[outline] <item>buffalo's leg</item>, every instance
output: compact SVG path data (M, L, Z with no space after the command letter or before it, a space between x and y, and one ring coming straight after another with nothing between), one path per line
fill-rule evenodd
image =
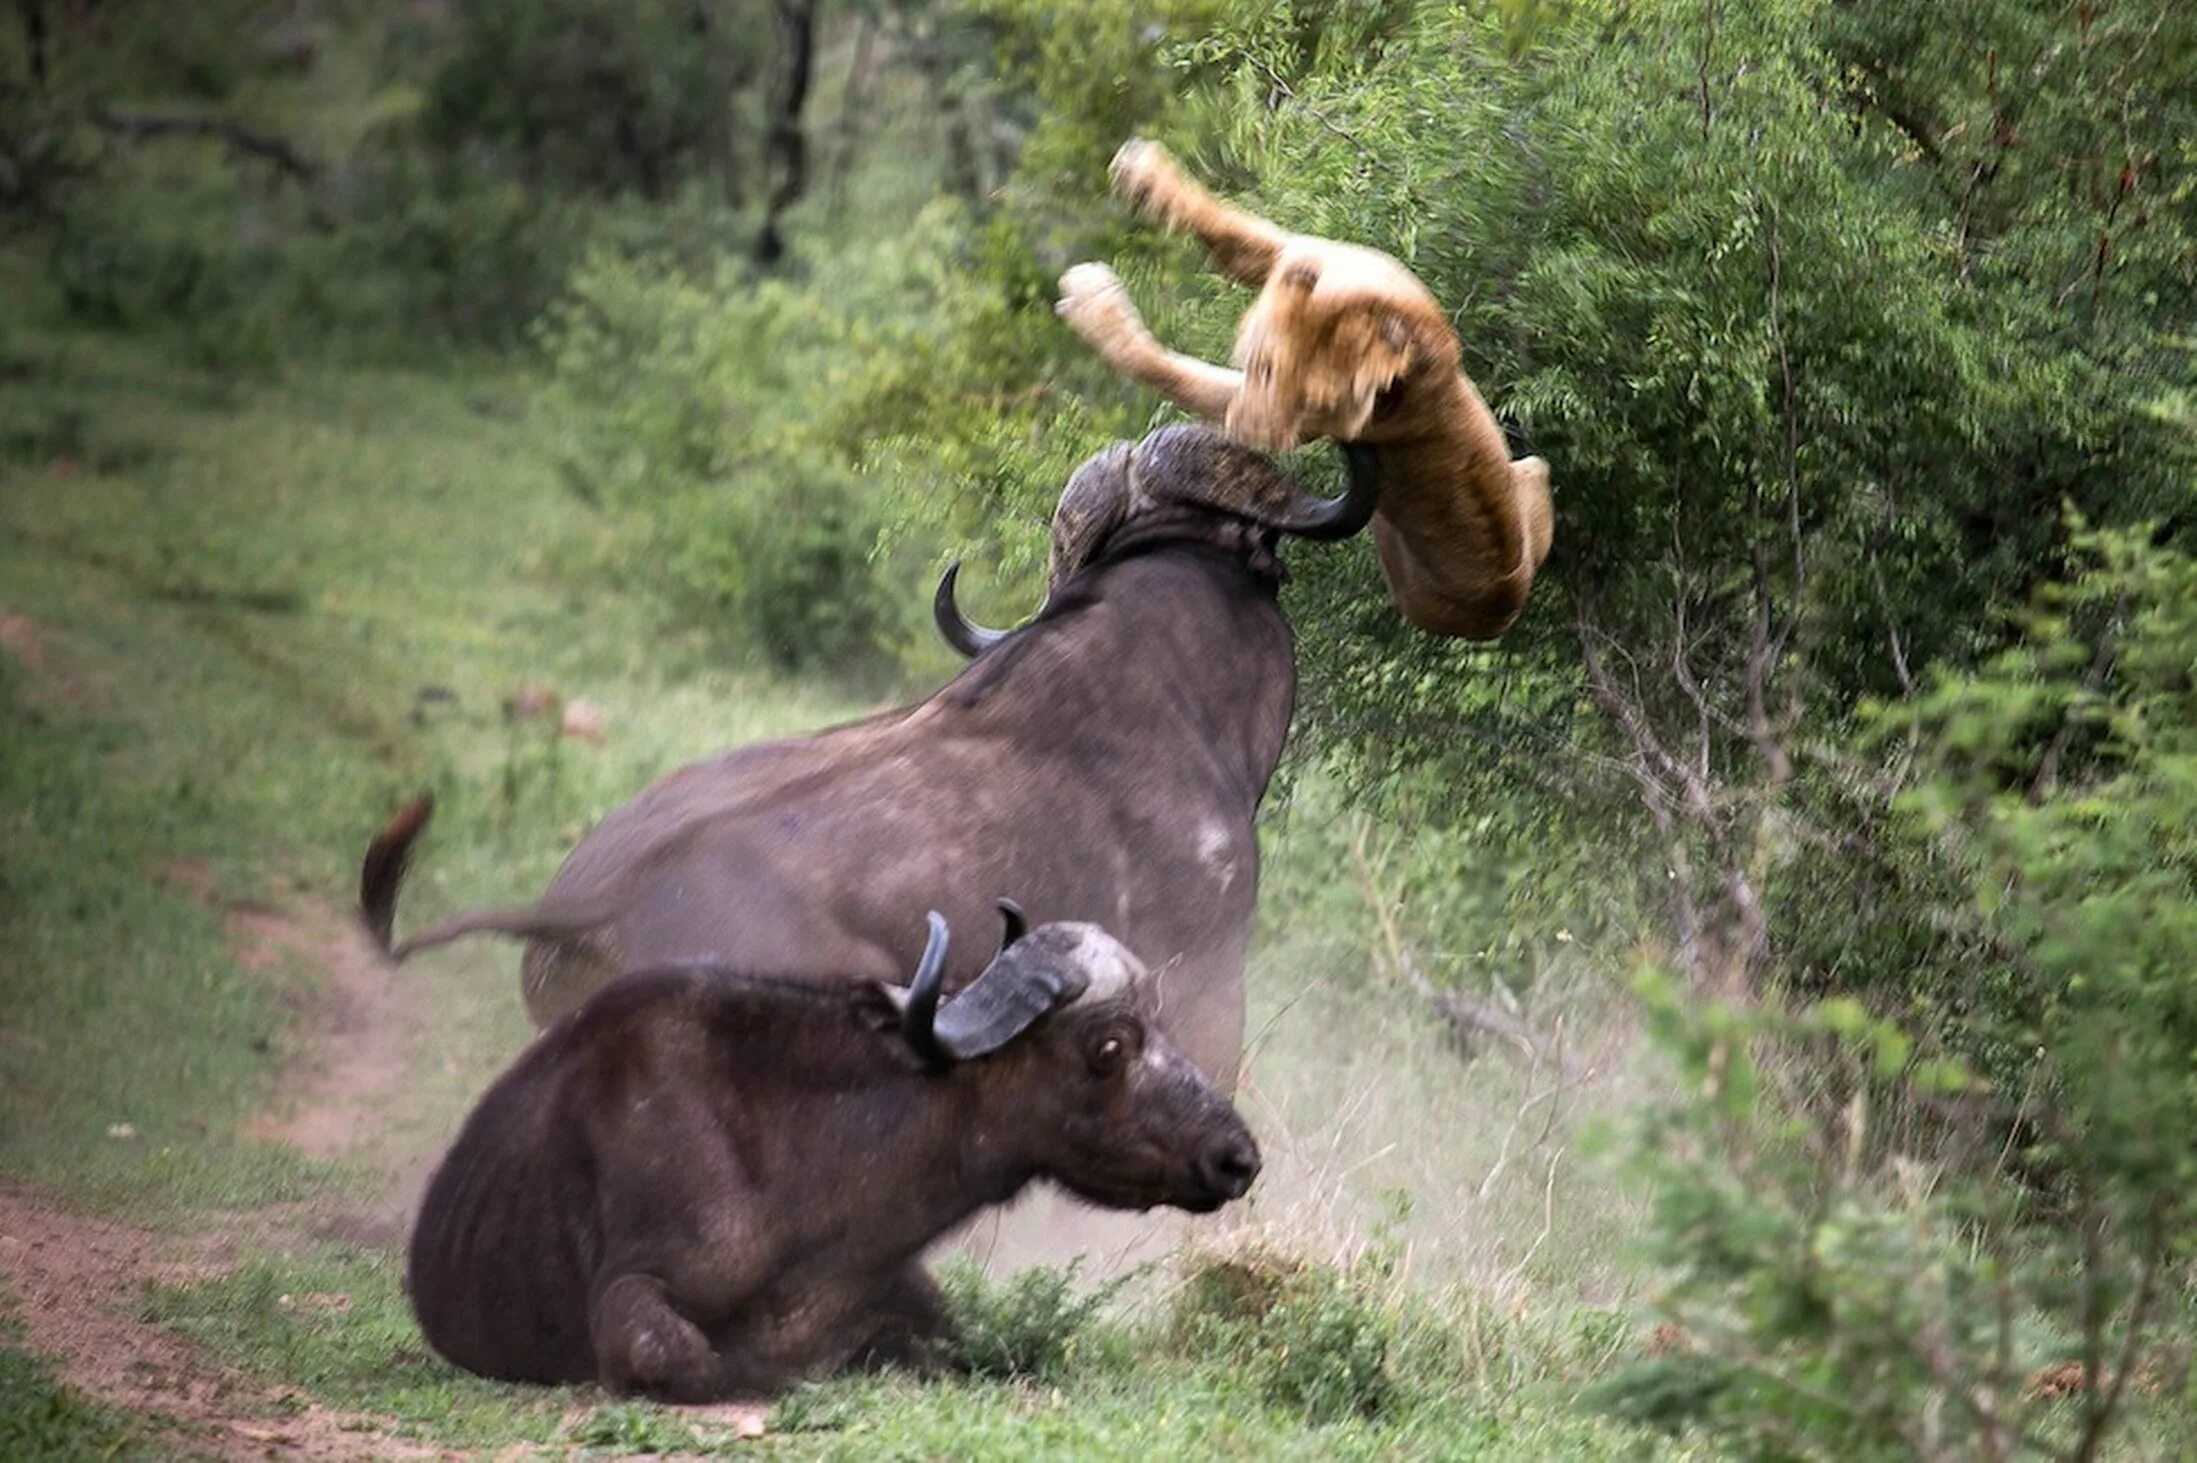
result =
M719 1345L680 1308L675 1291L654 1275L629 1271L600 1288L590 1321L597 1353L599 1381L611 1391L640 1393L664 1401L687 1404L767 1396L781 1389L798 1375L798 1369L778 1364L750 1347Z
M521 975L522 997L527 1013L538 1031L578 1007L625 968L612 936L603 930L572 936L538 936L530 938L522 957Z
M754 1348L724 1345L727 1321L748 1312L764 1279L751 1226L742 1223L742 1198L753 1190L728 1144L693 1139L711 1131L712 1113L703 1099L691 1091L659 1090L648 1095L649 1120L608 1153L599 1172L601 1253L588 1316L600 1382L614 1390L637 1391L674 1402L703 1402L771 1391L783 1379Z
M912 1261L897 1271L876 1301L870 1335L850 1360L851 1367L900 1367L923 1373L937 1371L943 1363L944 1344L952 1332L941 1291L919 1262Z
M1225 204L1188 176L1161 144L1134 138L1118 150L1109 169L1116 190L1142 214L1172 229L1193 234L1205 245L1217 267L1236 281L1256 287L1266 280L1289 237L1273 223Z
M1062 277L1057 312L1116 372L1152 388L1198 418L1216 422L1223 421L1243 382L1243 372L1201 361L1164 348L1141 319L1116 273L1103 263L1073 265Z
M721 1395L718 1359L702 1330L672 1307L662 1282L650 1274L626 1273L599 1287L591 1309L590 1327L597 1358L598 1380L611 1391L638 1392L672 1401L693 1402L712 1400Z

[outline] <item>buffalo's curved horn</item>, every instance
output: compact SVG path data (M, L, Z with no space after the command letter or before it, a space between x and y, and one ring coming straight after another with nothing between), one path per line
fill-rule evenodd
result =
M968 620L958 607L955 592L961 563L957 560L949 565L942 575L934 595L934 621L942 637L949 646L967 658L974 658L1008 638L1014 632L983 627Z
M995 899L995 907L1003 918L1004 926L1001 948L1003 952L1015 944L1027 933L1028 925L1026 916L1020 905L1012 899L1002 896Z
M1258 521L1277 530L1317 542L1341 541L1355 536L1368 526L1377 508L1381 482L1374 452L1360 443L1340 444L1348 471L1348 483L1344 492L1326 500L1301 492L1279 512L1257 515Z
M1090 978L1087 972L1063 961L1028 955L1026 946L1003 951L976 981L965 988L936 1016L935 1041L951 1060L963 1061L981 1057L1001 1049L1049 1012L1083 995Z
M942 987L944 965L949 939L948 925L944 917L935 910L927 913L929 931L926 946L910 985L901 1018L902 1033L909 1046L927 1063L942 1063L952 1059L934 1032Z
M1364 529L1377 509L1382 483L1378 455L1373 448L1361 442L1337 442L1349 476L1345 493L1330 502L1345 505L1347 512L1340 511L1326 528L1290 530L1300 536L1319 541L1329 541L1351 537Z
M1303 490L1262 452L1236 444L1209 428L1187 424L1168 427L1149 435L1136 451L1137 485L1154 498L1215 508L1294 536L1323 541L1343 540L1365 529L1378 505L1380 482L1369 450L1351 445L1344 448L1350 471L1347 490L1333 498L1320 498Z

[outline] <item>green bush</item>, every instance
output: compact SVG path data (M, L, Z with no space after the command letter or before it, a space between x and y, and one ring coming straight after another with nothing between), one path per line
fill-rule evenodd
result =
M1249 1375L1267 1402L1299 1413L1314 1425L1391 1416L1453 1390L1459 1381L1456 1343L1444 1322L1401 1290L1377 1254L1346 1268L1313 1265L1259 1250L1201 1260L1188 1274L1173 1306L1169 1323L1178 1349L1193 1355L1223 1358Z
M1394 1322L1343 1285L1293 1287L1279 1298L1260 1325L1261 1344L1266 1350L1263 1385L1270 1400L1298 1409L1315 1424L1352 1416L1376 1417L1395 1405L1397 1389L1390 1362Z
M2018 982L1937 916L1953 887L1889 838L1887 754L1852 747L1856 705L1927 681L1931 665L1973 666L2005 642L2004 609L2062 561L2061 503L2114 522L2175 512L2192 454L2151 412L2197 316L2188 68L2197 40L2186 6L2043 13L2013 0L1980 0L1934 31L1917 8L1781 0L1747 7L1346 5L1319 0L1222 7L1093 3L1062 21L1050 5L986 3L1039 106L1023 169L938 312L940 327L878 403L893 424L879 457L915 519L994 540L1008 567L1030 561L1064 464L1169 414L1149 390L1119 382L1050 318L1053 277L1076 258L1112 260L1164 342L1212 360L1223 355L1246 300L1185 242L1134 226L1105 192L1105 158L1131 130L1166 138L1201 177L1288 227L1381 246L1411 264L1453 314L1472 373L1524 450L1550 459L1560 522L1525 617L1493 648L1436 641L1401 624L1363 547L1291 550L1290 612L1301 636L1296 746L1335 749L1355 796L1395 823L1443 828L1471 857L1448 879L1397 866L1418 932L1475 955L1524 933L1668 948L1694 982L1870 995L2003 1075L2022 1049L1999 1040Z
M1969 902L1944 914L1998 951L2015 989L1994 1013L2031 1055L2019 1088L1996 1089L1957 1060L1930 1052L1847 996L1795 1008L1707 1004L1657 980L1646 984L1652 1022L1686 1086L1648 1122L1644 1154L1657 1191L1656 1238L1677 1279L1666 1303L1700 1350L1683 1377L1663 1362L1618 1383L1618 1405L1631 1416L1687 1417L1756 1450L1843 1457L2009 1457L2043 1448L2091 1458L2150 1404L2186 1389L2192 1245L2197 1232L2197 854L2197 559L2138 534L2076 532L2081 575L2044 593L2021 642L1967 675L1940 674L1924 694L1878 713L1884 736L1912 749L1925 773L1901 802L1918 849L1968 884Z
M745 124L753 128L751 91L772 46L768 10L756 0L696 5L687 0L459 0L450 7L453 41L428 85L424 118L427 136L453 156L488 146L510 156L513 173L537 184L613 196L629 192L662 199L687 174L731 146L731 134Z
M608 511L620 530L609 548L612 569L658 591L680 619L732 644L752 647L780 667L871 680L885 678L921 633L927 575L888 542L895 509L867 476L864 431L847 416L861 393L848 382L900 343L891 316L906 286L904 251L881 247L824 260L808 281L758 281L730 260L702 279L655 253L594 252L539 332L553 371L546 411L571 488Z
M104 330L173 334L198 361L223 366L269 366L290 355L336 347L353 356L419 358L451 346L516 344L554 296L591 235L613 230L612 209L566 201L513 184L433 173L398 151L359 164L339 205L306 194L265 193L244 186L224 168L124 172L110 186L80 189L50 231L46 245L47 275L69 315Z
M276 249L240 242L229 192L217 182L173 190L158 198L125 190L86 195L62 216L49 245L49 274L65 309L79 321L115 331L175 331L198 361L225 366L266 366L278 357L284 333L291 328L281 279L287 262Z
M1095 1338L1094 1326L1132 1275L1078 1291L1078 1261L1059 1267L1029 1266L996 1285L987 1281L979 1267L964 1260L945 1267L941 1277L955 1334L948 1353L953 1365L975 1377L1057 1381Z

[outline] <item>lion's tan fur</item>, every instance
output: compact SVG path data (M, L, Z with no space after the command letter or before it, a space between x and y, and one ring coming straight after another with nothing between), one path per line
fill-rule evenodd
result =
M1273 223L1225 205L1188 177L1159 144L1133 140L1116 155L1112 170L1115 187L1149 218L1199 237L1224 273L1261 290L1239 327L1232 370L1167 350L1148 331L1113 271L1100 264L1079 264L1062 276L1060 313L1111 365L1251 445L1280 451L1323 437L1366 443L1378 453L1384 492L1373 526L1375 546L1393 597L1406 619L1431 633L1480 639L1497 637L1516 618L1551 541L1552 517L1547 466L1538 456L1512 461L1499 425L1460 366L1461 347L1445 314L1426 287L1396 259L1370 248L1281 231Z

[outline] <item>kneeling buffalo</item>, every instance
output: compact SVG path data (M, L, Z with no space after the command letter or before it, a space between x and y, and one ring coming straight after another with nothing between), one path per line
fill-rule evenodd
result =
M940 1007L948 928L937 913L911 985L764 978L696 966L641 972L617 981L543 1034L483 1097L430 1183L410 1246L408 1288L426 1340L452 1363L491 1378L546 1383L589 1381L682 1403L760 1394L859 1362L926 1362L946 1327L938 1292L917 1261L921 1249L963 1219L1045 1177L1101 1207L1210 1210L1245 1193L1260 1166L1257 1146L1228 1099L1152 1025L1156 990L1143 964L1092 924L1054 923L1022 935L1019 911L1007 904L1008 941L975 982Z

